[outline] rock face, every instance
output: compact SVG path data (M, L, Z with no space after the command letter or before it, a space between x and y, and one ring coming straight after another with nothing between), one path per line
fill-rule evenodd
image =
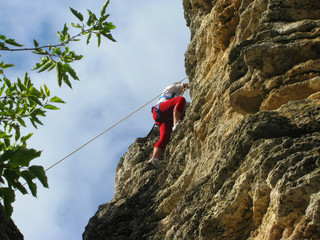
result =
M161 160L162 169L156 170L148 169L146 162L150 157L159 132L156 128L146 142L141 138L136 140L120 160L116 173L115 197L112 201L99 207L98 211L90 220L83 235L83 240L190 239L208 240L215 239L226 239L230 240L253 239L269 240L280 239L320 239L320 36L320 0L183 0L186 21L191 31L191 40L186 55L185 66L190 80L192 103L186 112L186 116L174 133Z

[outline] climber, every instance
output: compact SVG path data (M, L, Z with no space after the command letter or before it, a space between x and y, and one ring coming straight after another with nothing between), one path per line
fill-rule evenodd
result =
M152 157L148 162L148 165L158 168L160 167L159 159L165 148L170 139L171 132L175 130L181 117L183 113L185 108L186 102L185 98L181 96L185 89L189 88L188 83L176 83L172 85L167 87L166 87L159 99L157 103L152 109L153 118L160 129L160 137L159 141L155 144Z

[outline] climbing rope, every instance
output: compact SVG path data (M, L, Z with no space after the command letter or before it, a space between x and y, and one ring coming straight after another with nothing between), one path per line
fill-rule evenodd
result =
M72 152L46 169L44 170L47 171L51 169L65 160L83 148L101 136L119 124L127 119L134 114L139 111L146 106L158 98L162 95L162 93L160 94L137 109L128 115L124 118L114 124L110 127L99 134L98 135L87 142ZM177 83L180 83L184 81L187 77L186 77Z

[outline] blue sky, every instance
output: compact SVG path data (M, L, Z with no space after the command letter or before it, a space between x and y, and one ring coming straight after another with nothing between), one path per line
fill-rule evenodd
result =
M43 121L44 125L37 130L31 140L29 146L43 151L42 156L33 162L47 168L139 107L159 94L167 85L180 80L186 76L184 66L184 55L190 38L190 34L183 16L182 1L162 0L140 0L136 1L112 0L106 12L111 13L110 20L118 27L112 32L118 43L113 43L104 39L99 49L93 37L88 47L83 41L72 46L76 52L85 56L81 62L73 65L81 80L80 82L73 81L73 90L57 87L55 71L39 74L31 70L38 58L30 54L12 54L2 53L1 61L17 64L15 69L6 73L7 77L14 79L28 71L34 82L45 82L51 90L52 94L58 96L67 102L59 111L51 111ZM14 207L13 219L24 235L26 240L72 240L80 239L90 217L94 215L99 205L108 202L113 198L115 170L118 162L135 138L146 136L153 124L149 105L57 166L47 172L50 189L38 188L38 198L27 195L18 194ZM56 31L61 31L64 23L77 22L69 9L69 5L85 15L87 8L98 14L104 1L97 0L87 1L81 0L57 1L49 0L45 1L35 0L30 1L10 0L2 4L0 11L1 33L18 41L26 46L31 46L34 38L41 44L56 43ZM27 132L35 132L31 127Z

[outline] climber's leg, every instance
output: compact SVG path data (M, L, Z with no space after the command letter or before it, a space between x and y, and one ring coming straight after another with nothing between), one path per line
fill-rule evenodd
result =
M154 147L152 158L154 158L159 159L163 151L162 150L160 147Z
M165 122L160 125L160 136L159 141L155 144L154 149L154 154L160 158L161 155L164 150L170 139L170 136L172 131L173 121L167 121L169 122Z
M170 136L172 131L173 121L167 121L169 122L162 123L160 126L160 137L159 141L155 144L152 157L148 162L148 164L150 164L154 166L155 168L159 168L160 166L159 160L166 146L170 139Z
M180 112L176 110L174 110L173 113L173 126L177 126L176 125L179 121L182 115L182 112Z

